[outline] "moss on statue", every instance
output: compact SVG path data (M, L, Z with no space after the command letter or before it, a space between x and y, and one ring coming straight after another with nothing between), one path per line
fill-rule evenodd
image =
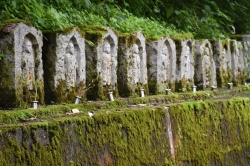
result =
M29 26L33 26L25 20L19 19L8 19L10 20L5 20L0 23L0 27L1 31L7 24L19 23L23 23Z

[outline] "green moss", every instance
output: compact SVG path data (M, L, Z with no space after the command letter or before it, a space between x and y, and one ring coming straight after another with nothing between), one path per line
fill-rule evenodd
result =
M247 150L250 144L249 138L250 134L249 130L250 102L249 98L234 98L227 100L205 101L187 102L176 104L169 104L169 110L172 126L173 141L175 150L175 161L170 157L168 141L166 138L166 110L162 107L145 107L141 109L124 108L114 111L109 110L97 111L91 119L87 114L81 114L74 116L63 116L43 121L15 124L5 124L0 126L0 138L1 142L0 151L0 165L71 165L69 164L80 165L83 163L87 165L192 165L211 165L211 163L216 163L222 165L234 165L239 163L244 160L249 161ZM109 107L116 107L125 106L123 101L117 102L108 102ZM25 110L34 116L37 113L45 113L45 110ZM54 106L48 106L46 113L60 111ZM66 112L68 108L76 105L63 105L61 111ZM202 93L196 92L196 97L202 96ZM77 105L84 109L88 110L86 106ZM165 97L174 98L175 94ZM16 111L12 111L7 113L12 115ZM182 93L183 97L189 93ZM145 97L142 102L147 102Z
M154 94L154 95L158 94L158 90L157 81L155 80L149 80L148 82L149 92L150 94Z
M152 42L157 41L163 38L170 37L168 35L165 35L161 36L153 36L149 37L147 36L145 37L147 42L148 43Z
M243 153L245 148L249 148L248 143L249 132L245 133L241 131L249 131L246 126L248 123L247 121L243 122L243 120L248 116L246 114L250 108L244 104L249 103L249 99L245 98L234 98L227 101L210 102L212 101L203 102L185 103L179 105L171 106L170 111L172 118L175 123L174 130L174 134L175 140L178 139L176 160L185 163L187 162L193 165L210 165L210 162L218 162L224 165L232 165L237 163L237 157L232 156L230 162L226 160L229 155Z
M8 166L14 164L19 165L23 164L40 165L42 161L44 165L67 165L67 163L73 163L77 165L84 163L90 165L103 163L108 165L114 163L117 165L133 165L142 164L161 165L165 162L171 162L171 159L167 159L169 155L167 150L168 146L167 142L164 138L164 118L165 110L161 108L154 108L156 109L146 108L148 109L138 110L135 109L124 112L112 112L100 115L96 114L94 118L76 117L61 119L58 121L51 121L45 128L39 124L40 126L35 127L35 123L32 124L33 127L25 126L21 127L21 130L26 130L30 131L30 137L35 141L27 146L18 145L17 140L13 137L7 141L3 142L0 156L1 162ZM49 140L48 144L44 144L37 138L40 137L37 130L42 130L49 133ZM1 136L7 136L12 129L10 127L3 132L1 132ZM15 130L11 132L15 135ZM165 160L162 156L166 156ZM137 122L140 122L138 126Z
M88 26L80 29L83 30L81 31L88 33L89 34L93 34L99 36L103 36L106 32L107 34L107 29L105 27L101 26Z
M124 41L122 42L125 43L127 48L129 48L134 44L136 43L137 37L137 33L139 32L134 32L136 33L123 33L119 34L119 40L120 40Z
M33 26L29 23L25 21L27 20L15 19L11 19L7 20L3 20L5 21L1 22L0 27L1 31L5 26L5 25L13 23L23 23L29 26Z
M238 35L233 35L232 34L231 39L234 39L238 41L242 41L243 35L241 34L236 34Z
M58 33L67 34L69 34L75 29L78 31L82 38L85 38L85 33L79 28L75 26L71 26L73 27L69 27L65 29L58 31Z
M187 33L183 34L176 34L169 36L174 40L182 40L193 39L193 35L190 33Z

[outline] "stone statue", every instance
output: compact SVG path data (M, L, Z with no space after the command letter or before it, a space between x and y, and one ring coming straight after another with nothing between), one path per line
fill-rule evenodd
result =
M209 53L209 48L207 47L206 46L204 50L204 54L203 61L204 67L205 81L204 79L206 87L208 84L209 86L209 79L211 78L210 73L211 68L210 67L211 65Z
M138 83L140 80L140 60L139 49L137 44L134 44L132 50L132 70L133 80L134 84Z
M21 67L23 75L23 78L28 86L29 90L33 90L33 81L35 80L34 67L35 66L34 61L34 51L33 49L31 40L29 38L25 38L24 40L22 52L21 63Z
M76 58L74 47L74 45L72 41L69 41L69 43L67 47L67 52L65 58L65 68L66 84L68 90L71 87L75 87L76 79L76 72L78 65Z
M163 80L166 81L168 78L169 69L170 65L170 56L168 51L168 47L164 44L162 48L162 52L161 56L162 60L161 69L164 74L161 76L163 76Z
M184 76L185 78L189 78L189 74L191 71L191 66L190 68L191 62L190 60L191 50L190 48L187 44L185 48L184 61Z
M223 69L227 69L228 68L227 59L226 50L227 49L223 48L222 53L222 63Z
M102 66L103 82L103 86L110 85L111 83L111 72L112 60L111 51L111 47L109 43L110 42L105 42L103 46L103 53Z

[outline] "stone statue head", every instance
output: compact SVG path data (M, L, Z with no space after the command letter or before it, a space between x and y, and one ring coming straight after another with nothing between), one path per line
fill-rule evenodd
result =
M226 55L226 49L224 47L222 51L222 56L225 57Z
M163 55L167 56L168 54L168 47L164 44L162 48L162 55Z
M204 55L210 56L209 55L209 51L210 52L208 47L205 47L204 51Z
M24 39L23 48L23 52L30 53L32 52L32 41L31 43L30 39L26 38Z
M133 49L132 50L134 54L139 54L139 49L137 44L133 44Z
M105 42L103 46L103 52L104 52L108 54L110 54L111 50L111 46L110 46L109 42Z
M189 54L191 49L190 50L190 46L186 45L186 53Z
M70 41L68 45L68 53L72 55L74 54L74 45L72 41Z

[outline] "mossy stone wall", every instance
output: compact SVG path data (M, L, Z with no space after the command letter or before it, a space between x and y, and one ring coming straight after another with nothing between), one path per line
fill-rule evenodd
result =
M181 163L184 165L205 165L249 165L250 163L249 154L250 144L249 138L250 134L249 125L250 124L249 117L250 113L249 98L235 98L227 101L190 102L184 103L170 107L170 113L172 120L172 126L174 135L176 152L176 161L179 165Z
M250 165L250 160L249 155L250 143L249 139L250 135L249 124L250 126L250 102L249 98L234 98L226 100L187 102L179 104L169 104L169 110L174 141L175 154L174 159L170 154L167 134L166 111L163 106L159 107L145 107L141 109L117 109L117 111L104 111L103 113L94 115L93 118L85 115L73 116L65 116L51 120L36 122L13 124L2 124L0 127L0 166L25 165L134 165L195 165L199 166L216 165Z
M0 166L25 165L109 165L163 165L168 155L168 143L164 133L165 129L165 109L149 109L137 110L135 109L123 112L124 111L106 113L105 115L96 115L92 118L86 116L80 117L63 118L52 122L42 122L23 125L0 127Z

